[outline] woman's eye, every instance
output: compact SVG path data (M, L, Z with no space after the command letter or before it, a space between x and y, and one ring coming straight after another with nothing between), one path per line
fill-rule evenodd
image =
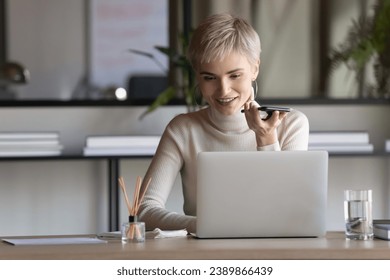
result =
M216 79L212 76L203 76L203 79L207 81L213 80Z
M239 74L232 74L231 77L233 79L237 79L241 77L241 75Z

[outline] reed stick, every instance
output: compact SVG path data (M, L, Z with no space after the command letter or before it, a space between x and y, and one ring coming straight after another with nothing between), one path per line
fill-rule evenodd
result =
M142 182L142 179L139 175L137 178L135 190L134 194L135 196L133 202L133 206L132 210L133 216L137 215L138 211L137 210L139 206L139 195Z
M130 216L136 216L138 213L140 205L142 202L149 186L151 181L150 177L142 193L142 195L140 195L141 191L141 186L143 181L141 177L139 175L137 178L135 190L133 196L133 203L131 204L128 198L128 196L126 190L126 186L123 177L119 177L118 181L123 193L126 203L128 210Z
M128 210L129 215L131 215L132 210L131 207L130 202L129 202L126 190L125 183L123 177L120 177L118 180L124 196Z
M151 182L151 178L149 178L149 179L140 198L140 203L139 203L137 208L136 211L138 213L140 205L143 200L147 190Z
M125 199L129 214L129 216L136 216L138 215L139 207L143 200L151 181L150 177L143 191L141 197L140 195L142 182L144 181L142 179L139 175L137 178L135 189L133 196L133 203L131 204L128 198L128 196L126 190L126 186L123 177L119 177L118 181L123 193ZM139 237L142 235L137 225L135 224L130 224L130 229L126 232L126 236L130 239L134 239L134 236Z

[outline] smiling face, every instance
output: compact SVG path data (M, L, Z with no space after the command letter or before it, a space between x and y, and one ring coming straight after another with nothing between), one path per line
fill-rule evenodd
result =
M230 115L234 114L243 107L244 103L253 99L252 82L256 79L258 72L259 64L255 65L249 63L248 59L244 55L234 52L224 57L221 61L213 61L209 63L203 63L197 66L196 75L200 90L205 101L212 107L219 111L222 115Z

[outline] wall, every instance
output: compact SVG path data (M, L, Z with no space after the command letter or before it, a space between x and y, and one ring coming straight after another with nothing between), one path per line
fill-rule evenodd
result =
M21 87L13 88L18 94L18 98L27 99L69 99L78 84L85 75L86 71L86 54L85 17L86 13L84 1L76 0L63 1L59 0L36 0L32 1L15 0L7 2L7 58L11 61L16 61L24 65L31 72L31 80L28 84Z
M108 230L108 207L106 163L104 160L76 160L58 161L0 161L0 235L93 233ZM48 107L24 108L0 108L0 131L32 131L39 130L48 131L53 130L60 131L62 143L66 146L66 153L81 153L86 136L94 134L161 134L165 126L171 118L186 110L179 106L167 106L158 110L139 122L138 118L145 108L141 107L92 107L52 108ZM343 230L343 190L347 188L372 188L374 192L374 218L389 218L389 174L389 156L352 156L350 157L330 157L329 173L328 212L327 229L332 230ZM312 130L368 130L376 150L383 150L384 139L390 139L390 128L388 124L390 114L389 105L294 105L293 107L306 113L310 121ZM122 161L121 172L129 186L135 184L136 175L143 176L149 164L149 159L126 160ZM179 178L170 197L167 207L173 211L182 212L182 201ZM125 221L126 211L122 203L121 208L121 221Z
M86 98L101 98L105 89L113 86L118 87L127 87L129 76L149 73L160 75L166 74L153 60L146 57L129 53L128 49L142 50L151 53L167 69L167 56L153 48L155 46L166 46L168 34L167 21L168 13L167 0L155 2L138 0L95 1L79 0L32 0L28 1L20 0L15 0L7 2L7 56L9 61L17 61L26 67L31 73L31 79L29 83L23 86L13 88L18 98L25 99L57 99L64 100ZM87 89L87 79L89 84Z

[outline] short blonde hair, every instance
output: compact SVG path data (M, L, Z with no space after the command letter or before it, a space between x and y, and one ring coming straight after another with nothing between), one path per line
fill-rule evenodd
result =
M246 56L248 58L249 62L255 64L260 60L261 46L259 35L247 21L241 18L228 14L224 13L210 16L200 23L193 33L188 49L187 57L195 70L200 63L208 63L217 60L221 60L227 55L234 51Z

